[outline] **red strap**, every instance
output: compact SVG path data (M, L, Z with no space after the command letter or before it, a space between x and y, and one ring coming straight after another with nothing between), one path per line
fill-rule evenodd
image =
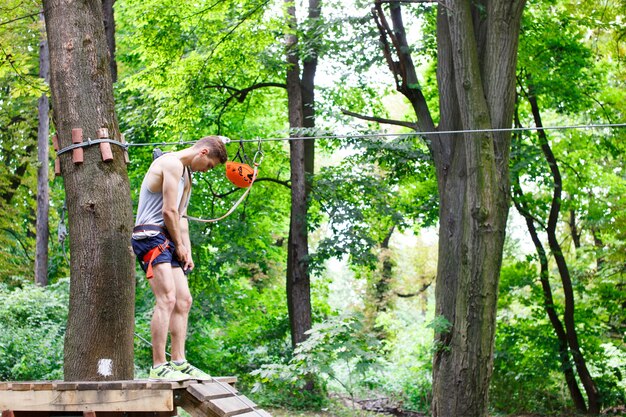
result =
M143 262L147 262L148 266L146 272L146 278L149 279L153 278L154 275L152 265L153 261L166 250L169 246L169 241L167 240L162 244L160 244L149 251L145 254L143 258Z

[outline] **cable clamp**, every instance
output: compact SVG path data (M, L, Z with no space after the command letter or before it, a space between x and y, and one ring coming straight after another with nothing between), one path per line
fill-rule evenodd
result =
M123 148L126 152L129 148L129 144L114 140L109 138L105 138L92 140L91 138L87 138L87 140L82 142L73 144L66 147L58 151L57 152L57 156L67 152L75 149L94 145L102 143L107 143L114 144Z

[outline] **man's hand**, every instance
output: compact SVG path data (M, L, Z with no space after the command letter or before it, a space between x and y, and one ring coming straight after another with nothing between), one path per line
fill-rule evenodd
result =
M186 269L191 260L191 254L187 247L181 244L182 245L176 245L176 249L175 249L177 257L179 261L183 267L183 269Z
M184 270L187 274L187 272L191 272L194 269L195 265L195 264L190 254L188 262L185 267Z

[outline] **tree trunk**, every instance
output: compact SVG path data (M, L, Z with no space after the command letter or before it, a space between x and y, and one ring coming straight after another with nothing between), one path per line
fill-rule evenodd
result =
M518 211L525 219L530 236L535 246L540 263L540 280L542 288L544 300L544 307L557 337L560 363L571 397L577 410L583 413L587 412L586 404L576 380L569 355L568 342L567 335L560 319L556 311L549 276L549 267L548 258L543 245L540 240L530 211L524 202L524 196L519 182L519 178L516 175L513 184L514 195L513 200Z
M498 284L510 197L508 168L511 136L508 132L428 135L425 139L431 151L437 174L440 203L439 257L436 287L436 313L447 325L437 329L435 337L436 351L433 362L433 416L458 417L486 416L489 384L492 370ZM480 0L473 2L458 0L441 0L438 7L437 30L438 54L437 76L440 102L440 131L510 128L514 109L515 73L519 32L524 0ZM389 26L382 12L382 1L376 0L374 16L379 29L384 55L396 81L396 89L406 96L414 108L419 129L428 133L436 129L418 83L402 21L400 3L389 4L393 30Z
M66 380L133 379L134 279L134 261L129 242L132 226L132 211L128 177L122 148L111 144L114 158L111 162L103 162L98 146L84 147L84 163L73 164L71 151L60 155L61 170L65 183L69 222L71 260L70 264L71 276L69 314L65 339L64 374ZM50 52L51 84L54 120L61 149L71 144L71 129L82 128L85 138L96 138L97 129L107 127L111 137L119 140L120 134L115 113L107 46L103 24L102 5L99 0L44 0L44 8Z
M308 272L307 198L304 143L302 139L291 139L290 144L291 192L291 214L288 244L287 277L286 289L290 322L292 343L293 347L307 338L305 332L311 328L310 278ZM288 106L290 129L303 128L302 93L297 45L295 5L292 0L285 0L288 21L290 30L285 37L287 60L287 80ZM296 133L291 133L292 138L300 136Z
M440 195L439 259L436 292L436 316L443 316L451 326L435 335L437 349L433 363L433 416L487 416L488 391L492 368L498 286L509 201L509 174L510 132L492 132L457 135L441 135L433 140L432 147L437 170ZM437 35L438 39L438 80L440 96L441 130L507 128L511 126L514 107L514 86L519 30L524 1L489 0L472 3L458 0L444 0L438 7Z
M115 35L115 22L113 5L114 7L115 0L102 0L103 17L104 17L103 21L105 30L107 43L109 54L109 61L112 81L114 84L117 80L116 48Z
M307 34L307 42L313 43L312 48L307 48L310 52L310 56L304 57L301 85L302 105L302 112L303 114L302 127L311 129L315 127L315 77L318 59L319 43L322 41L314 34ZM307 199L312 187L312 178L314 174L315 146L315 140L310 139L304 141L304 148L305 160L304 158L307 187ZM308 13L309 23L314 30L317 26L320 15L320 0L309 0L309 11Z
M389 248L389 243L396 226L391 226L379 246L378 264L375 270L366 272L366 276L368 277L367 300L365 304L365 321L366 325L375 335L380 340L386 340L388 335L384 328L376 325L376 320L381 313L388 311L390 304L390 289L393 272L394 262L391 256L391 252Z
M49 151L49 101L47 96L44 92L38 100L38 159L37 182L37 200L36 233L35 276L35 282L42 286L46 286L48 282L47 272L48 268L48 250L49 228L48 222L49 212L49 165L48 161ZM45 33L45 29L42 29L40 44L39 63L39 76L49 84L49 56L48 45ZM45 24L45 19L42 12L39 19Z
M570 347L577 372L588 398L588 413L599 415L601 403L598 390L589 372L584 358L580 349L574 315L575 306L573 288L568 266L558 239L556 230L561 206L562 179L556 159L549 144L545 131L540 128L537 132L543 153L550 168L554 185L554 189L549 217L546 229L549 246L555 259L561 279L565 301L564 320L568 342ZM531 93L526 96L530 104L534 119L537 127L543 126L536 97Z

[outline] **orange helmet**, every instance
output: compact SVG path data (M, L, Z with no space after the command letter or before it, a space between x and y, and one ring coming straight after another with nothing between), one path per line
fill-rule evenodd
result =
M236 186L242 188L247 188L251 185L253 181L254 171L249 165L232 161L227 161L225 165L226 173L227 178Z

